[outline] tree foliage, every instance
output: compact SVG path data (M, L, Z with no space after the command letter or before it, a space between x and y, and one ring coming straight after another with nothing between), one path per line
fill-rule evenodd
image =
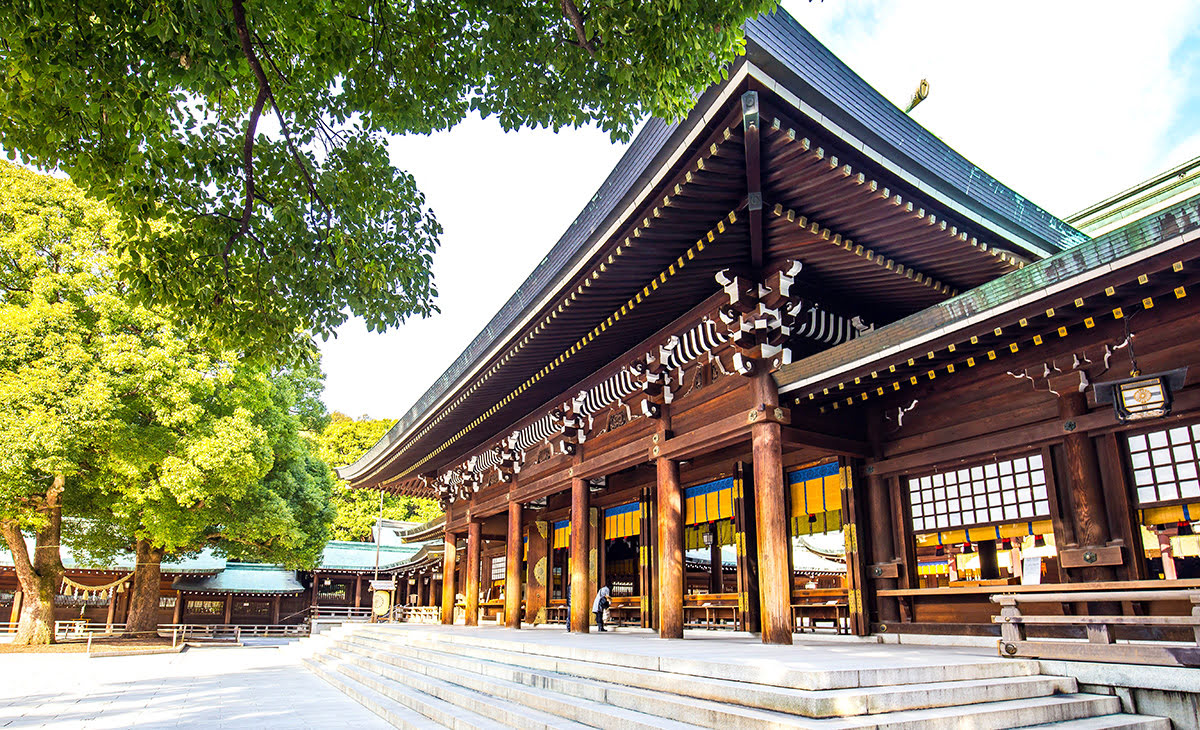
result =
M394 420L362 418L355 420L336 412L331 415L329 423L317 438L318 454L331 468L351 463L368 451L393 424ZM336 512L332 527L333 538L338 540L365 541L372 539L372 529L380 512L380 493L373 490L352 489L341 481L334 487L333 502ZM384 518L425 523L441 514L437 503L430 499L384 495L382 508Z
M270 355L296 348L298 330L327 336L353 312L377 330L432 311L435 292L428 269L440 229L411 176L392 167L386 152L386 134L447 130L469 114L495 115L504 127L598 125L621 139L648 113L678 119L743 47L742 20L775 4L773 0L670 0L663 2L467 0L407 3L313 0L279 3L209 0L190 2L87 0L51 3L15 0L0 15L0 146L36 166L62 169L91 194L110 202L130 226L120 270L136 294L205 322L218 336Z
M41 176L0 162L0 523L39 623L52 622L52 600L61 572L58 532L64 510L79 531L62 537L93 554L136 549L139 558L133 593L144 599L143 614L154 619L158 597L157 563L165 556L210 547L235 559L258 559L305 567L316 562L329 532L331 475L300 434L305 420L320 424L324 411L313 400L321 379L314 363L273 374L260 364L247 364L230 351L213 348L209 338L141 306L130 304L113 272L119 229L115 216L66 181ZM24 553L22 530L36 532L38 548L32 558Z

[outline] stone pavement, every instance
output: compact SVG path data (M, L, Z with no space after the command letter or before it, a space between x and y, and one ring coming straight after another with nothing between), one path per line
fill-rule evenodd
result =
M190 649L178 654L91 658L78 654L0 654L0 728L135 728L146 730L176 727L297 729L348 727L365 730L382 730L392 726L302 667L291 654L270 645Z

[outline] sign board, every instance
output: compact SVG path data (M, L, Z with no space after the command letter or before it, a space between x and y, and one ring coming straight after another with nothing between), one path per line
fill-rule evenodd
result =
M1027 556L1022 558L1021 571L1021 585L1037 585L1041 584L1041 579L1042 557L1038 556Z
M379 579L377 580L370 580L370 588L375 591L390 591L395 590L395 579Z

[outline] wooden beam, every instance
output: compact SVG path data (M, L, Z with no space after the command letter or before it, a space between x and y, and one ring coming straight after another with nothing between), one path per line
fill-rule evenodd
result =
M1099 431L1120 425L1111 409L1106 408L1071 419L1042 422L951 443L868 463L877 475L897 474L938 464L1050 442L1061 441L1065 433ZM1158 422L1169 422L1200 408L1200 389L1190 389L1175 395L1174 404L1176 414ZM1071 420L1071 429L1067 428L1067 420Z
M627 444L612 449L600 455L586 459L580 463L569 468L567 472L569 476L587 479L592 477L608 475L648 461L647 453L651 446L650 437L635 440Z
M761 146L759 126L760 117L759 98L757 91L747 91L741 96L744 134L745 164L749 220L751 268L757 273L763 265L763 245L761 163Z
M683 639L684 560L683 555L683 502L678 463L668 458L660 458L656 461L657 477L657 548L659 572L658 609L659 636L666 639Z
M1101 547L1107 544L1109 535L1098 457L1089 434L1076 429L1063 434L1064 473L1067 477L1071 508L1069 512L1074 523L1074 534L1083 547ZM1065 422L1073 421L1088 414L1087 398L1084 394L1075 390L1062 393L1057 399L1060 418ZM1102 582L1112 580L1114 576L1113 568L1106 566L1071 568L1082 582Z
M840 455L858 458L866 458L872 454L867 442L784 425L781 430L781 439L784 447L808 447L820 449L832 455Z

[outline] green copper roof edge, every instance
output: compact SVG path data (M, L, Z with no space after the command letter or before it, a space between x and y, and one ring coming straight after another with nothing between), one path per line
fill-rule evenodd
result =
M1200 215L1198 194L1152 217L1140 220L988 282L946 301L920 311L861 337L782 367L775 377L781 392L787 392L826 376L836 369L879 356L886 350L912 341L917 337L986 313L1051 286L1165 242L1162 222L1168 215L1189 217L1194 214ZM875 345L868 351L862 351L866 344ZM1183 228L1176 235L1182 240Z

